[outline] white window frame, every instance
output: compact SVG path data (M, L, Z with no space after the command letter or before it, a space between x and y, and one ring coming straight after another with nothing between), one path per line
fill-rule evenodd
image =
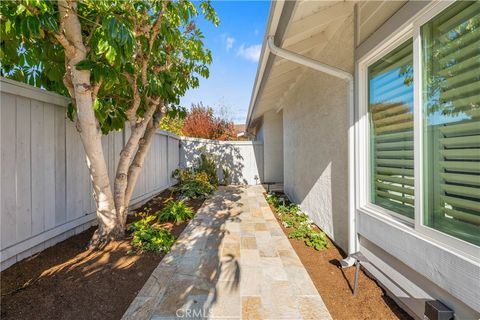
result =
M445 249L463 256L467 255L475 261L480 261L480 247L425 225L424 226L423 177L423 117L421 57L421 39L420 28L456 1L434 1L406 22L389 36L358 60L358 114L355 165L357 173L356 188L356 210L371 215L402 228L406 228L412 232L436 244ZM368 106L368 67L411 38L413 42L414 95L414 194L415 198L414 219L410 218L372 203L370 195L371 174L370 161L371 154L370 149L370 132Z

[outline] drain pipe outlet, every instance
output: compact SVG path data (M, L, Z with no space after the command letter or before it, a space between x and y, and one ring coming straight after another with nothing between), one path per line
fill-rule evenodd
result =
M349 229L348 250L349 256L340 262L343 268L351 266L355 263L355 259L349 255L357 252L356 225L355 214L354 163L354 79L353 75L343 70L320 62L316 60L306 57L294 52L280 48L275 45L273 36L269 36L267 40L269 50L272 54L313 69L347 81L348 111L349 115L348 142L348 175L349 183L348 190L349 194L348 199L348 211Z

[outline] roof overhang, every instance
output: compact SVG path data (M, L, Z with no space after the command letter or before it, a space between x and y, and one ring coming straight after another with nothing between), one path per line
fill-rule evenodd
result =
M260 58L253 88L246 123L248 131L252 129L265 112L272 110L281 110L283 100L307 68L296 63L273 55L268 48L267 39L273 35L275 41L275 45L308 57L321 60L321 53L333 37L353 11L354 1L272 1Z

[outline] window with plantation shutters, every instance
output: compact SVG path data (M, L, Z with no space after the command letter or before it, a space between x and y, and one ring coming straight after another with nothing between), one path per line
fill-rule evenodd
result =
M405 43L372 65L368 68L369 90L369 114L370 118L371 174L371 202L409 218L414 218L414 178L413 123L413 55L412 41L410 40Z
M429 22L421 27L422 57L422 78L424 142L423 166L424 178L424 224L435 229L480 246L480 2L461 1L449 7Z

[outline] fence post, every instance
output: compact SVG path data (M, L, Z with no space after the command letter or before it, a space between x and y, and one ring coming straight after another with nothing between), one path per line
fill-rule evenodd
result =
M167 181L169 188L171 185L171 174L169 172L170 167L169 166L169 140L170 136L167 132L166 137L167 137L166 144L166 159L167 177Z

